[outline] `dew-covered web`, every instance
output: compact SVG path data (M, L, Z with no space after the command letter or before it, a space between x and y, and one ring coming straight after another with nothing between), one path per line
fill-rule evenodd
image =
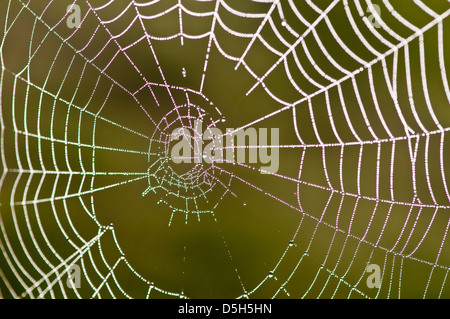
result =
M449 1L277 0L69 1L40 1L10 0L1 2L1 65L0 298L169 298L223 297L240 298L355 298L450 297L448 228L450 224L449 160L450 98L447 70ZM279 128L280 137L278 145L234 146L237 149L279 152L279 170L268 173L257 163L193 161L192 165L174 165L170 159L171 133L175 127L193 131L201 119L202 131L231 128L231 133L250 128ZM76 10L66 10L69 5L79 6L80 26L71 28ZM379 266L380 285L373 285L375 273L368 272L369 265ZM68 284L68 275L76 275L79 268L80 285ZM202 143L200 136L192 135L193 144Z

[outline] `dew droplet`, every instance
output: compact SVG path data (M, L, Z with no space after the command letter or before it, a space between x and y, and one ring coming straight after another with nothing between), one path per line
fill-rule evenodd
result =
M294 241L290 241L289 244L290 247L294 246Z
M186 77L186 70L183 66L182 71L183 78L184 77Z
M284 27L286 27L287 23L286 20L283 19L281 22L281 25Z
M268 275L268 278L273 278L274 275L272 271L270 271Z

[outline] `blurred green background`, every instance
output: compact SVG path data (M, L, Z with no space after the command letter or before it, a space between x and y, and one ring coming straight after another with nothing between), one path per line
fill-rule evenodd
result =
M217 117L216 106L226 120L219 128L239 128L283 107L271 94L290 105L303 97L294 87L282 61L249 95L245 94L256 82L250 71L261 77L278 59L261 40L283 53L288 49L280 37L292 45L297 39L281 22L278 6L256 40L231 34L222 25L243 33L256 33L264 18L240 18L225 9L225 5L246 13L266 13L273 4L236 0L219 5L218 16L194 17L181 12L182 30L187 35L199 35L209 32L214 22L214 33L198 39L171 36L180 32L180 10L176 9L158 18L136 20L136 10L147 17L171 8L178 1L163 1L150 6L127 7L129 3L117 0L94 14L88 3L77 1L84 21L77 31L66 26L65 11L71 1L58 1L3 1L0 5L2 80L1 86L2 166L0 221L0 288L4 297L61 297L206 298L332 298L423 298L450 297L448 277L450 258L447 236L449 218L448 175L450 108L444 89L437 42L448 38L448 18L443 19L441 40L436 24L423 35L425 58L422 75L419 36L387 58L350 78L335 67L323 53L323 47L339 65L352 72L361 66L342 49L327 24L332 25L342 41L363 60L372 61L376 58L355 35L346 13L350 12L363 37L381 54L390 48L376 39L364 23L354 1L340 2L309 32L293 12L291 4L311 23L321 16L304 1L279 2L290 29L301 35L305 32L304 44L297 45L294 50L307 75L326 88L320 92L300 71L292 54L287 55L286 65L297 86L310 97L287 110L257 122L255 128L280 128L280 145L296 145L291 148L280 148L278 175L266 175L239 165L223 164L213 173L218 182L204 204L213 213L174 212L169 205L158 204L160 198L180 208L178 200L162 191L141 196L148 186L149 146L156 124L177 105L187 103L185 87L192 102ZM411 1L398 1L391 6L420 30L434 20ZM65 264L79 257L75 263L82 266L81 288L76 292L66 287ZM414 33L399 22L380 1L379 5L384 23L406 39ZM368 288L366 266L377 263L382 269L380 289ZM187 9L196 12L212 12L217 2L180 1ZM439 15L450 10L448 1L423 1ZM237 62L223 56L221 51L238 58L250 47L237 71ZM386 79L396 83L397 100L391 98ZM399 42L380 27L379 33L396 46ZM319 73L319 68L331 78L345 80L335 85ZM313 1L324 11L333 1ZM442 129L436 125L427 105L427 98ZM450 59L446 41L442 48L445 63ZM409 67L413 106L409 97L407 71ZM365 18L371 18L365 3L361 5ZM108 1L91 1L91 6L100 7ZM86 244L100 233L101 238L90 245ZM400 112L411 130L406 131ZM117 48L127 48L125 54Z

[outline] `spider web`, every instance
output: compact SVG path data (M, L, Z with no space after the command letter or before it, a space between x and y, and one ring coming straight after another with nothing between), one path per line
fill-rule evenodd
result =
M9 0L1 3L1 152L2 172L0 182L0 297L22 298L184 298L209 297L260 298L400 298L405 297L450 298L448 239L450 196L446 174L449 170L450 91L446 72L449 1L309 1L207 1L35 1ZM280 143L274 146L279 153L279 171L265 174L260 166L232 161L209 165L199 164L179 173L168 161L168 131L177 126L193 130L195 119L203 119L205 129L230 127L235 132L251 127L280 127ZM68 4L81 7L81 24L76 28L68 28ZM367 266L380 265L380 286L369 288ZM82 270L80 287L69 287L66 280L74 264ZM255 146L260 152L270 146Z

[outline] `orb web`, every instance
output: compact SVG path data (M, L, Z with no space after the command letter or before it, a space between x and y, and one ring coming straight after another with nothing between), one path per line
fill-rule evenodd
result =
M409 2L357 0L312 1L244 0L158 1L42 1L8 0L0 2L1 65L0 298L170 298L222 297L245 298L389 298L418 297L445 298L450 296L448 230L450 223L449 161L450 93L447 74L449 3L414 0ZM185 169L175 165L170 155L173 127L193 132L199 118L207 129L230 127L234 133L250 128L280 128L280 142L276 145L236 146L236 148L279 151L279 170L267 173L252 163L198 161ZM368 284L370 265L380 266L379 285ZM67 279L79 268L81 285L69 285ZM192 133L193 145L205 142ZM79 8L79 25L72 9Z

